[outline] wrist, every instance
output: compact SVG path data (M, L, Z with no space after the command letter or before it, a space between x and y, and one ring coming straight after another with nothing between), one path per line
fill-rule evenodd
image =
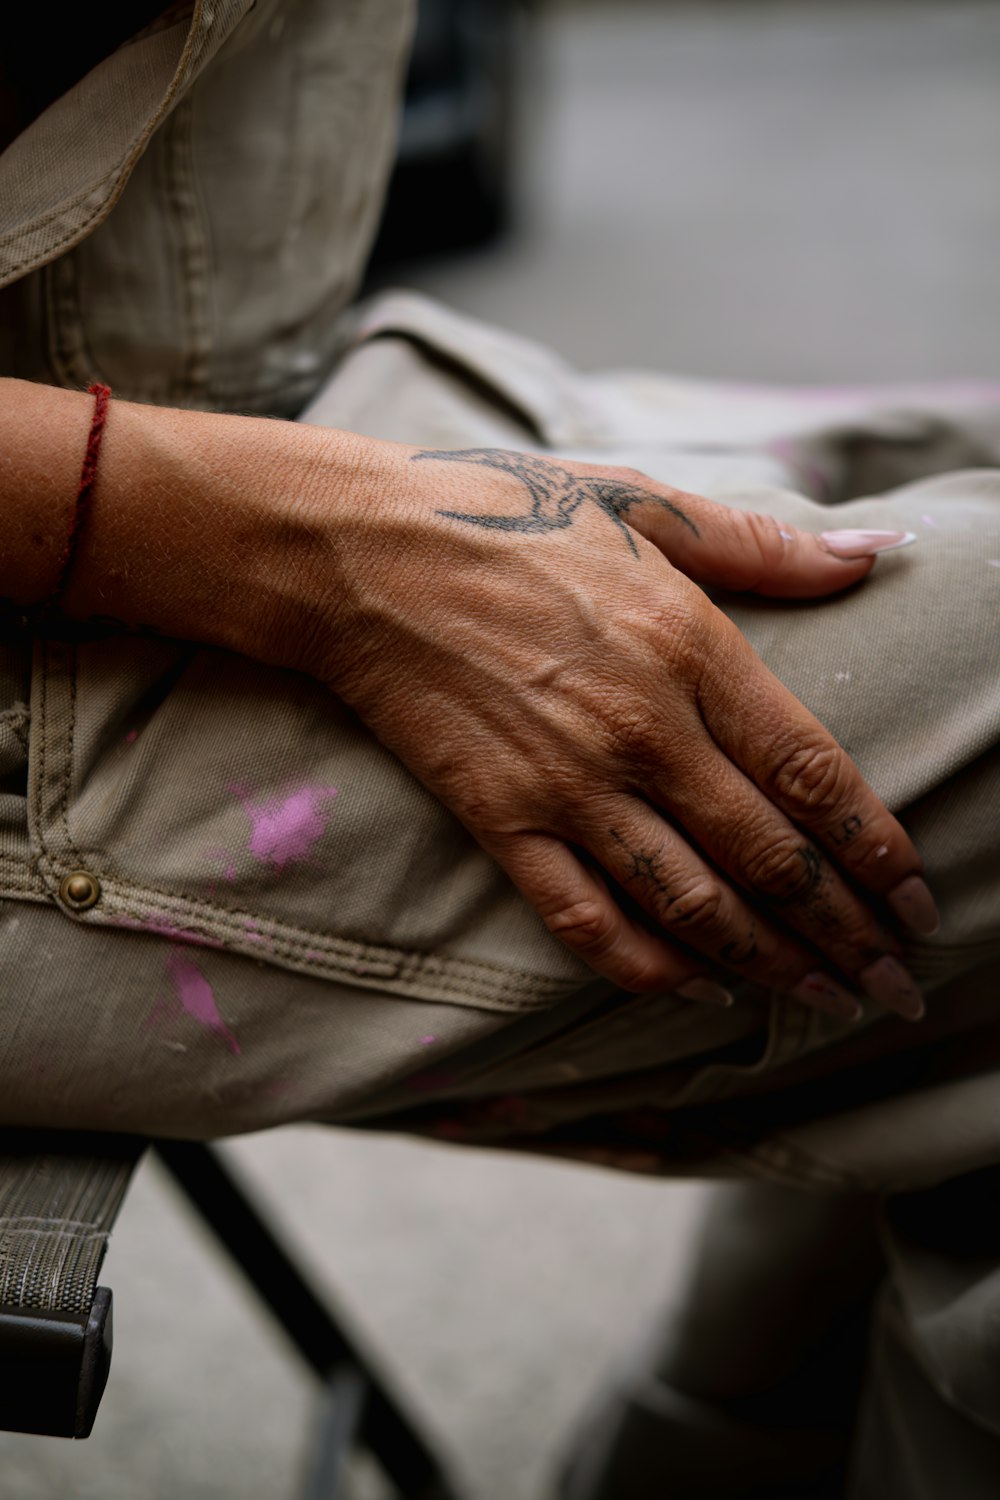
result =
M312 606L303 589L316 549L315 491L325 490L327 511L350 480L354 445L363 440L287 422L148 407L115 401L109 412L92 508L62 600L64 611L74 618L112 617L128 627L216 645L282 666L306 667L302 646Z

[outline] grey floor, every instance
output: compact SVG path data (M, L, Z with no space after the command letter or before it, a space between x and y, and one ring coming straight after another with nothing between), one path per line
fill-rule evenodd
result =
M638 365L731 377L829 380L1000 374L1000 6L989 4L729 3L690 6L603 4L546 12L534 36L522 232L501 249L413 270L405 278L456 305L550 342L584 365ZM397 1370L401 1384L441 1438L473 1500L540 1498L560 1443L604 1367L679 1289L679 1271L702 1189L663 1186L587 1169L302 1128L234 1143L232 1153L292 1226L310 1261ZM282 1500L293 1495L311 1412L312 1391L151 1167L132 1190L106 1266L118 1313L114 1373L94 1438L84 1446L12 1437L0 1438L0 1500ZM358 1495L377 1491L361 1474Z

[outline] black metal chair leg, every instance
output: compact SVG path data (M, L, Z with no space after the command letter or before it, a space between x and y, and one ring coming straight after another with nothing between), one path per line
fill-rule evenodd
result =
M328 1382L324 1394L314 1451L301 1500L341 1500L347 1469L347 1459L357 1440L357 1434L368 1392L366 1378L355 1365L344 1364L337 1367Z
M372 1453L405 1500L458 1500L445 1472L375 1370L373 1362L345 1332L252 1205L249 1196L217 1153L202 1143L160 1140L152 1144L169 1172L231 1256L292 1343L326 1385L352 1391L354 1421L348 1421L349 1411L339 1411L336 1434L327 1433L325 1463L335 1489L346 1446L357 1439ZM353 1369L361 1376L361 1386L345 1382L344 1370Z

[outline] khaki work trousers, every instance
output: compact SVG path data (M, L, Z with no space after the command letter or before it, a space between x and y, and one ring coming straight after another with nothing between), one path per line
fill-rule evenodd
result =
M637 467L660 479L815 530L836 524L914 529L920 544L881 562L863 586L828 601L778 604L754 598L719 600L770 667L827 725L921 846L944 921L936 938L910 944L907 959L929 995L929 1018L915 1028L873 1011L853 1029L748 985L726 1013L669 996L623 997L560 948L465 831L318 684L213 651L149 640L30 641L10 627L0 651L0 984L5 1016L0 1102L3 1123L210 1136L302 1119L418 1131L452 1141L519 1147L654 1172L749 1177L829 1195L826 1207L932 1189L1000 1162L1000 473L1000 398L990 387L792 392L643 376L580 376L535 346L398 293L359 311L347 355L303 419L431 447L509 446ZM961 1245L899 1261L877 1323L876 1361L900 1392L919 1368L945 1421L972 1424L993 1474L1000 1401L996 1375L997 1273L988 1254L965 1285ZM876 1392L864 1417L872 1456L855 1492L910 1499L947 1490L910 1488L902 1453L927 1435L916 1397L893 1412ZM70 868L94 873L102 899L86 913L67 909L59 883ZM816 1269L804 1298L822 1308L829 1268L803 1250L796 1263ZM981 1464L963 1495L990 1494ZM791 1303L768 1336L780 1344ZM737 1257L722 1279L742 1285Z

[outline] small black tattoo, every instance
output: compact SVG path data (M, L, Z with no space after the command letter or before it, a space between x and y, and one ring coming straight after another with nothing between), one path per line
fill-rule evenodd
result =
M631 868L624 877L629 881L641 881L652 886L669 900L670 894L667 886L659 872L659 860L657 856L633 850L617 830L611 828L610 835L625 851L631 862Z
M839 829L830 834L830 840L837 848L844 847L851 843L863 827L862 819L857 815L852 815L843 821Z
M482 466L505 472L521 482L530 496L530 512L525 515L481 515L441 510L438 515L483 527L524 533L549 531L571 527L576 512L587 502L593 503L610 518L622 534L634 557L639 555L633 536L622 518L633 505L650 502L666 510L691 530L695 536L701 536L697 526L677 505L652 491L630 483L602 477L578 475L556 463L533 455L500 449L474 448L462 450L428 450L413 454L413 460L436 460Z
M785 891L777 894L761 892L767 902L773 906L778 907L798 902L813 900L824 879L824 861L819 851L811 845L803 845L795 851L800 863L800 868Z

